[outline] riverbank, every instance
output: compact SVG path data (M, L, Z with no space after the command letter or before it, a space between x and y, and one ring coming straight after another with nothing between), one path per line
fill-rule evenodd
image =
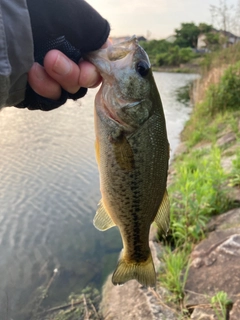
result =
M171 166L168 183L171 202L171 223L170 232L167 239L152 239L158 252L156 264L158 268L158 280L156 291L144 289L133 280L125 286L118 288L111 286L109 279L105 286L102 304L103 318L108 319L207 319L240 319L239 307L240 303L238 299L240 292L237 279L231 275L238 277L239 272L240 222L240 188L240 115L239 104L240 88L239 65L230 66L226 64L220 64L218 68L213 60L213 68L200 79L193 90L195 108L181 135L182 142L177 151ZM126 301L123 297L130 297Z
M240 113L238 99L239 94L235 95L234 85L239 79L239 67L231 71L226 64L213 68L197 83L193 91L195 106L192 114L181 135L182 141L176 153L170 169L168 184L171 201L171 225L168 239L158 239L156 229L151 236L150 243L155 265L158 272L158 280L156 290L145 289L135 281L130 281L124 286L116 287L111 284L110 276L104 286L100 312L91 311L89 302L83 299L81 309L86 319L104 319L108 320L123 319L141 319L145 320L158 319L227 319L239 319L238 308L239 303L238 298L240 292L237 281L239 265L238 256L240 232L239 209L240 197L239 193L240 177ZM80 312L78 307L73 303L72 307L51 319L75 319ZM231 266L229 260L234 262Z
M152 69L153 71L158 72L176 73L191 73L195 74L199 73L201 68L199 64L198 63L196 64L190 63L188 64L181 64L180 66L164 67L159 67L153 66Z

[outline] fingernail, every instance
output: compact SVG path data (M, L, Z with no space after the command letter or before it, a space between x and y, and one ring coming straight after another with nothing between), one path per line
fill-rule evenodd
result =
M35 75L37 78L37 79L41 80L45 80L46 78L46 76L45 71L43 67L37 63L35 63L34 67Z
M70 61L60 54L59 54L57 58L53 67L53 71L60 75L65 75L69 73L71 69L71 65Z

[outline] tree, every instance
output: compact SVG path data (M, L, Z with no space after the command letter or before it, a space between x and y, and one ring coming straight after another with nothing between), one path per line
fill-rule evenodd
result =
M175 29L176 37L175 44L181 47L187 47L196 48L197 46L197 42L200 31L199 27L197 26L193 23L182 23L180 29Z
M218 50L221 46L221 42L220 35L219 33L208 33L205 35L206 37L205 39L206 47L212 51Z
M226 0L219 0L219 6L210 5L210 11L212 16L212 20L213 24L215 24L221 29L225 32L231 30L232 26L233 16L233 6L229 6L226 4Z
M213 26L211 25L209 25L205 23L200 23L198 27L200 32L201 33L205 34L211 32L213 30Z

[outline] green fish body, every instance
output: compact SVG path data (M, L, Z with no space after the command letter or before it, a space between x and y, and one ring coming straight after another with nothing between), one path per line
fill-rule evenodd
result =
M96 66L103 79L102 85L96 96L95 106L96 155L100 176L100 186L102 197L98 207L94 222L96 228L103 231L115 226L119 228L123 244L123 250L116 269L112 277L113 285L122 284L134 278L144 286L155 286L156 276L149 245L149 233L151 224L155 221L162 232L166 234L169 224L169 203L166 188L169 154L169 146L162 103L154 80L147 54L139 45L136 38L132 36L130 40L90 53L87 59Z

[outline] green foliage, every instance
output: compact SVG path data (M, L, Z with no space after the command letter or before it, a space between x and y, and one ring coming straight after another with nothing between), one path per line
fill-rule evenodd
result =
M223 186L226 176L221 166L220 159L220 149L214 148L205 156L202 151L194 151L182 161L176 164L176 182L169 189L171 208L171 224L170 229L176 245L183 245L188 242L195 243L203 238L204 234L204 230L206 223L211 215L222 213L229 206L229 202L226 196L226 193Z
M212 51L219 50L221 46L220 36L219 33L207 33L206 35L205 44L206 42L206 47L210 50Z
M209 25L205 23L200 23L198 27L201 34L202 33L207 34L207 33L211 32L213 28L212 25Z
M238 121L240 114L240 107L239 109L240 101L240 61L239 61L228 68L223 75L218 84L210 84L208 88L205 92L205 98L201 102L196 104L190 119L182 132L182 138L187 141L188 147L192 147L201 141L209 141L214 142L214 139L217 139L217 133L221 133L221 129L227 122L234 133L240 138L238 126Z
M165 40L153 40L149 41L141 41L140 44L143 48L148 54L152 65L156 65L156 58L159 53L167 53L173 45L172 43L168 42Z
M193 81L189 81L185 86L181 87L180 88L176 90L176 97L177 101L178 101L186 105L190 102L190 95L193 85Z
M229 306L232 305L232 301L228 298L227 293L223 291L219 291L211 298L210 302L213 309L216 315L218 320L225 320L227 317L227 311Z
M218 67L225 64L233 64L239 61L240 59L240 42L236 44L231 46L227 48L216 51L214 51L205 55L204 56L201 64L202 66L202 73L207 72L211 69L215 67L219 68Z
M208 106L208 111L212 116L217 112L222 112L227 109L231 109L235 110L239 109L240 103L240 61L234 65L230 66L224 73L219 83L215 85L212 84L207 91L206 98L206 102Z
M187 47L196 48L197 44L198 37L200 33L200 31L199 27L194 24L196 23L182 23L180 29L175 29L176 37L176 39L175 44L180 46L181 47Z
M172 43L163 39L163 40L140 41L140 44L148 54L151 62L153 66L178 66L182 63L186 63L199 56L193 52L192 48L196 48L197 44L198 37L200 33L207 33L212 30L212 26L201 22L198 26L193 23L182 23L180 28L175 30L175 36L176 40Z
M172 48L172 43L169 42L165 40L152 40L150 41L141 41L140 44L143 48L145 50L151 55L154 55L160 52L166 52L168 51L171 46Z
M170 185L169 189L171 208L170 236L167 237L166 242L170 242L172 247L177 248L173 251L168 247L162 259L164 263L164 267L160 275L160 281L172 294L169 298L175 302L179 302L183 299L184 293L184 288L188 272L188 257L191 250L191 245L198 242L204 237L206 224L212 215L219 214L228 209L230 205L224 185L227 177L223 170L220 162L221 158L220 150L216 147L208 151L206 150L202 151L196 150L175 161L175 183Z
M162 258L163 263L164 267L160 273L160 277L161 285L168 289L172 293L169 297L169 300L176 302L182 301L184 294L184 288L186 281L188 273L189 265L188 260L188 256L190 252L190 248L187 248L187 250L181 251L172 251L170 247L166 247L166 251Z
M193 59L196 55L192 50L191 48L180 48L179 46L175 45L175 46L170 47L168 52L163 52L156 55L156 64L159 66L178 66L182 63L186 63Z
M230 181L229 185L232 186L236 187L237 185L239 188L240 184L240 150L238 150L237 154L236 152L236 157L232 162L232 166L233 164L232 170L230 174Z

